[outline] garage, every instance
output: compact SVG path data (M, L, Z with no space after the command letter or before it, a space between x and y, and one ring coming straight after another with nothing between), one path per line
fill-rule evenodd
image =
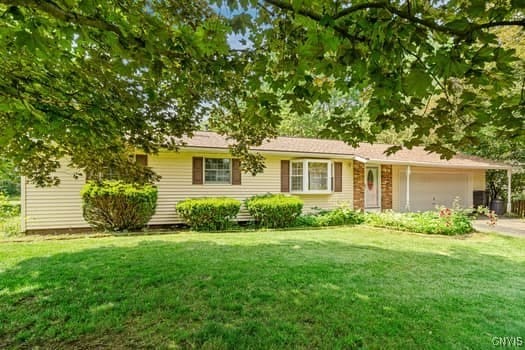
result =
M433 210L438 206L442 206L451 207L455 199L459 198L459 204L463 207L468 207L472 205L472 176L467 173L449 173L441 171L423 171L412 168L409 178L410 183L409 192L410 211L422 211ZM398 208L402 210L406 208L407 198L407 170L399 172L399 204Z

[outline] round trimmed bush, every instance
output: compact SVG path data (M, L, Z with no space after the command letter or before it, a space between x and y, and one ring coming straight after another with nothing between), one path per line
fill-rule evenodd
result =
M300 198L293 196L287 196L280 194L266 194L254 196L246 200L245 204L249 213L254 219L257 225L270 228L280 228L294 225L296 218L301 214L303 206L303 202Z
M113 231L138 230L145 227L155 212L157 199L157 189L151 185L146 185L130 184L119 181L104 181L100 183L96 182L90 182L86 184L81 192L83 203L83 215L85 220L93 227L100 230Z
M219 197L189 199L179 202L176 206L176 211L192 229L200 231L213 231L224 230L231 227L233 221L236 217L241 207L241 202L233 198Z

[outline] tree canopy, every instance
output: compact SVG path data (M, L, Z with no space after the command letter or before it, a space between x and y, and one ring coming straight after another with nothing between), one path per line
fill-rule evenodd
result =
M2 193L11 196L19 196L21 188L20 187L20 177L14 167L13 162L7 159L0 157L0 197Z
M73 165L81 169L94 170L105 166L125 167L129 164L126 154L137 148L154 153L163 145L170 146L168 136L179 137L196 129L198 122L208 111L207 101L217 100L217 90L223 89L226 71L230 70L226 37L229 27L226 21L215 14L205 1L121 1L117 2L75 1L3 1L1 6L0 46L2 53L0 57L0 125L0 153L13 159L23 173L39 184L52 183L57 180L50 176L61 158L68 157Z
M414 130L403 145L410 147L432 139L425 147L446 156L465 145L480 144L482 129L489 127L496 138L513 139L523 137L525 122L525 76L515 72L523 61L512 48L502 46L497 33L498 29L510 27L522 32L525 26L524 1L438 0L373 1L291 0L219 0L209 1L157 0L96 2L91 0L0 0L0 73L0 124L0 152L14 161L20 172L40 184L53 183L51 172L58 166L57 159L68 157L74 166L83 169L95 169L110 163L115 166L130 166L127 154L137 148L156 153L161 147L177 147L172 141L197 129L203 119L208 119L212 127L237 141L231 152L242 158L245 170L256 172L262 169L261 156L249 152L249 147L277 134L284 106L296 113L307 113L317 104L330 101L335 91L341 94L358 91L369 122L366 126L343 108L334 108L325 125L329 132L352 144L362 141L375 142L381 130ZM238 47L228 45L228 35L234 32L244 34L249 44Z

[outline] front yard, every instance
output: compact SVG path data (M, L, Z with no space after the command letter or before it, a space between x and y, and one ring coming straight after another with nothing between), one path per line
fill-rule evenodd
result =
M0 348L36 347L47 348L300 348L381 348L394 349L493 348L493 337L525 337L525 240L484 234L456 237L418 235L364 227L344 227L318 230L226 233L215 234L191 233L126 237L90 238L20 243L0 243Z

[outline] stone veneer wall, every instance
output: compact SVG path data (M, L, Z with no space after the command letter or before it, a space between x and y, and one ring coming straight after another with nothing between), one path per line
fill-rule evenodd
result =
M383 210L388 209L392 209L392 165L381 165L381 207Z
M364 209L364 191L365 187L364 180L364 163L359 162L354 160L353 163L353 183L354 187L353 196L353 209L355 210Z

